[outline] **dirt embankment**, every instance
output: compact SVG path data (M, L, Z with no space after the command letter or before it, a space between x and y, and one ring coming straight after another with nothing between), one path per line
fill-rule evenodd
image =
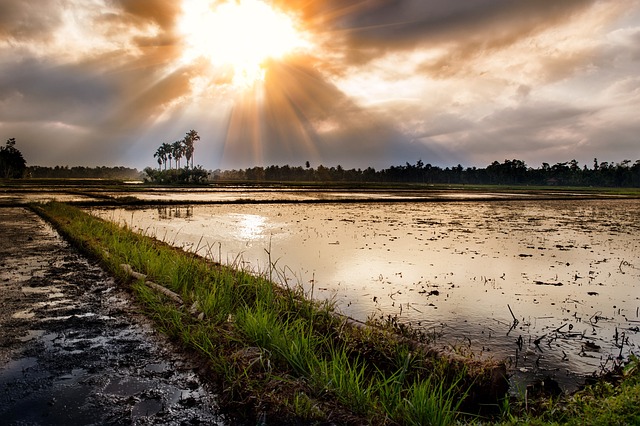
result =
M130 300L101 269L89 263L65 242L44 222L29 210L18 208L0 208L0 419L6 424L225 424L224 418L218 414L214 396L194 372L194 366L174 352L167 341L153 332L150 326L136 313Z

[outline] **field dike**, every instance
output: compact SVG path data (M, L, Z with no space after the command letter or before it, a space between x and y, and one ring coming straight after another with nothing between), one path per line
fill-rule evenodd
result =
M508 388L505 366L498 362L485 362L429 348L427 337L390 323L359 323L336 314L330 302L314 300L297 287L283 288L268 281L268 274L257 276L215 263L92 216L74 207L59 203L32 205L33 210L53 224L59 232L132 291L146 314L154 320L158 328L189 351L201 366L201 373L219 389L222 409L240 423L283 424L318 423L354 424L445 424L500 415Z

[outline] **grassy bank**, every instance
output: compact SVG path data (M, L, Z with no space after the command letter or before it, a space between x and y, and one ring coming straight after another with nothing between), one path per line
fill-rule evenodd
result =
M584 424L583 413L592 413L594 421L614 418L601 411L613 407L621 407L620 424L634 424L632 404L638 405L638 371L630 368L622 386L599 384L597 389L560 401L511 401L505 399L500 367L432 352L417 333L388 324L363 327L334 314L331 303L316 301L297 287L282 289L266 278L277 271L266 271L261 278L214 263L94 217L74 207L58 203L33 206L35 211L50 221L67 238L130 288L147 314L155 320L158 327L195 355L222 395L221 405L231 413L250 413L235 421L255 424L262 419L271 424L307 424L331 422L341 424L442 424L463 423L544 424L548 422ZM121 268L126 263L150 280L178 294L180 303L157 291L142 279L134 280Z

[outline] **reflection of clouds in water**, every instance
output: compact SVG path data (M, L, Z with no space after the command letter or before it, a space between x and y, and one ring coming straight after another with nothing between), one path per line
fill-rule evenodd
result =
M249 214L232 214L238 224L237 233L238 237L244 240L257 240L264 236L266 220L264 216Z

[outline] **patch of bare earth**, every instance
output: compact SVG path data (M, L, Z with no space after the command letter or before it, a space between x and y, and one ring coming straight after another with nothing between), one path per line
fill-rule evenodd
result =
M82 257L43 221L29 210L20 208L0 208L0 424L222 424L227 423L217 410L215 396L199 379L195 372L195 366L182 357L138 315L132 302L105 272Z

